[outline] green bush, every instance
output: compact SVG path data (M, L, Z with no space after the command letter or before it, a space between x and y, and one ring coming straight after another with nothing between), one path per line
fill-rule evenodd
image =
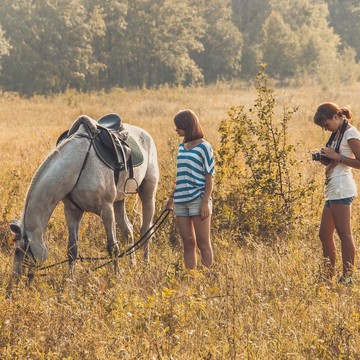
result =
M243 105L232 107L228 113L228 118L222 121L219 128L221 138L217 161L217 206L222 212L216 215L217 226L222 229L230 228L238 235L240 239L252 237L267 242L271 242L280 237L283 241L290 234L296 223L300 220L304 213L299 207L314 190L314 184L310 181L305 181L300 170L300 162L295 155L296 146L288 143L288 124L297 108L284 108L282 117L278 119L275 115L276 103L273 90L268 86L268 78L263 67L256 76L257 97L252 108L246 112Z

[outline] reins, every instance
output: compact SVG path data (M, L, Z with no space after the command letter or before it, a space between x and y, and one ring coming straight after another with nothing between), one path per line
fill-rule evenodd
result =
M164 222L172 210L165 208L153 224L140 238L140 239L128 248L119 254L114 258L109 260L109 257L85 257L79 256L74 260L87 261L95 261L108 260L108 261L92 269L94 271L112 263L116 258L121 258L125 256L130 255L140 248L146 244ZM56 263L38 268L37 271L41 271L46 270L51 268L68 262L68 259Z

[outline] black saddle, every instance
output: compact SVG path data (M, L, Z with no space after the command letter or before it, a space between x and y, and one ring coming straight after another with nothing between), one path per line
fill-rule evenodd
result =
M142 164L143 162L143 155L137 143L125 130L119 115L110 113L96 121L96 133L92 131L94 148L99 158L109 167L114 171L114 175L115 183L118 183L120 171L129 170L130 176L128 177L133 178L133 168ZM70 130L71 130L71 134L69 134L69 130L67 130L61 134L56 143L57 146L59 144L65 139L74 134L81 124L85 125L90 133L92 133L87 124L90 121L88 117L83 117L84 121L80 117L75 123Z
M120 132L124 130L121 118L120 117L118 114L111 113L106 115L97 120L98 123L101 127Z

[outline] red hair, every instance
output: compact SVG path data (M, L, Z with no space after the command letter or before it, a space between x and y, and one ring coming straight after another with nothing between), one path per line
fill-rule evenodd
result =
M332 119L332 118L335 114L339 116L340 117L344 118L344 117L349 120L352 118L352 114L349 109L345 108L341 108L337 105L335 103L329 102L325 102L318 106L318 107L314 115L314 123L319 126L323 127L326 120Z
M204 137L204 134L198 118L193 111L189 109L179 111L175 116L174 119L175 126L179 129L183 130L185 134L184 137L184 143L188 142L192 140L201 139Z

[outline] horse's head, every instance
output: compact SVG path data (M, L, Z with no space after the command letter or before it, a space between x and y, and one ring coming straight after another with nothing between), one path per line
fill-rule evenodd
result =
M36 236L33 234L28 234L24 229L22 223L16 219L10 222L10 227L11 231L15 234L14 241L16 244L15 263L19 263L19 267L23 259L26 258L32 260L35 264L36 261L43 262L47 259L48 255L48 250L46 244L42 240L42 236Z

